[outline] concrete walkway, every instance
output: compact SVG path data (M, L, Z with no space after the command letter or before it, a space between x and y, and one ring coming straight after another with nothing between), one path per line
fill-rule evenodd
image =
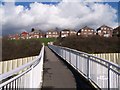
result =
M56 56L48 47L45 47L45 57L44 68L43 85L43 89L44 89L48 88L46 89L59 88L76 88L76 82L73 74L72 73L62 61L63 60L61 60L57 57Z
M89 82L90 81L87 81L72 67L63 60L58 57L47 47L45 47L45 55L44 68L43 79L43 83L42 90L55 90L59 88L61 90L98 90L94 88L93 87Z

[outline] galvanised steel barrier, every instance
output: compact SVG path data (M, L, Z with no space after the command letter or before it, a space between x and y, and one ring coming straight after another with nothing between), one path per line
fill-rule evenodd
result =
M111 62L102 59L91 55L86 53L82 52L72 49L64 47L57 46L53 45L48 45L50 49L51 49L58 55L65 60L75 69L81 74L94 85L98 87L98 88L105 89L105 88L109 90L111 89L115 89L120 90L120 66Z
M0 90L7 90L11 89L9 90L15 90L13 89L17 90L19 89L30 88L28 89L33 88L41 88L42 83L43 71L43 66L44 50L44 46L43 46L40 53L36 59L15 69L8 72L0 75Z

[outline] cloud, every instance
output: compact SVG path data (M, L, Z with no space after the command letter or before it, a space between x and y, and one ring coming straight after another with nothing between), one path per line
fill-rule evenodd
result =
M91 27L96 28L101 25L104 24L109 25L113 27L117 26L117 22L115 21L117 18L117 10L113 8L107 4L94 3L82 2L69 2L61 1L60 3L56 5L45 4L34 2L36 3L31 3L29 7L31 8L27 8L21 5L17 6L14 5L14 3L5 3L5 5L2 5L0 9L0 17L2 17L2 24L2 28L3 34L15 33L20 32L26 30L30 31L31 28L34 27L41 29L45 31L50 30L48 29L53 29L57 27L62 29L65 28L69 28L78 30L79 29L87 25Z

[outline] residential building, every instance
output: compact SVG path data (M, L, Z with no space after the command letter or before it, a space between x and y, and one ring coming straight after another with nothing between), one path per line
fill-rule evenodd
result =
M29 38L41 38L45 37L45 35L41 30L33 29L32 30L29 34Z
M75 35L78 33L74 30L70 30L69 33L70 36Z
M21 39L29 39L29 33L25 31L21 33L20 36Z
M50 30L46 32L46 38L55 38L59 37L59 32L57 31Z
M77 32L74 30L69 29L65 29L61 31L60 34L61 37L65 37L73 35L76 35Z
M97 29L97 35L99 35L105 37L112 37L113 31L114 30L110 27L105 25L103 25Z
M115 36L120 37L120 26L119 26L113 30L113 36Z
M20 38L19 34L13 34L15 35L10 35L7 37L11 40L19 40Z
M69 36L70 30L66 29L62 30L60 33L61 37L65 37Z
M83 36L87 37L93 35L94 35L94 29L87 26L84 27L77 32L78 37L79 36Z

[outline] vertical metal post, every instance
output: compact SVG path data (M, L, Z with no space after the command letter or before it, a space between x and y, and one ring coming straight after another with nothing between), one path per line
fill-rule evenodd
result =
M21 88L21 78L20 76L19 84L19 88Z
M60 47L60 55L62 58L62 47Z
M78 65L78 57L77 59L78 55L77 53L76 56L76 70L78 69L77 65L78 67L77 63Z
M87 63L87 78L89 79L90 72L89 71L89 64L90 56L88 56Z
M66 49L65 51L65 61L66 59Z
M19 77L17 80L17 89L19 90Z
M4 86L3 85L2 90L4 90Z
M34 84L33 79L33 65L31 66L30 79L30 86L28 87L33 88L33 82Z
M110 90L110 64L108 62L108 90Z
M63 57L63 47L62 49L62 59Z
M69 50L69 62L71 65L71 50Z
M8 90L8 85L7 83L6 88L5 90Z
M12 80L12 84L11 82L12 86L11 90L12 89L13 90L14 88L14 84Z
M11 83L9 83L9 90L11 90Z
M16 80L13 81L14 85L14 89L16 90Z
M12 90L12 83L11 81L10 86L11 90Z

